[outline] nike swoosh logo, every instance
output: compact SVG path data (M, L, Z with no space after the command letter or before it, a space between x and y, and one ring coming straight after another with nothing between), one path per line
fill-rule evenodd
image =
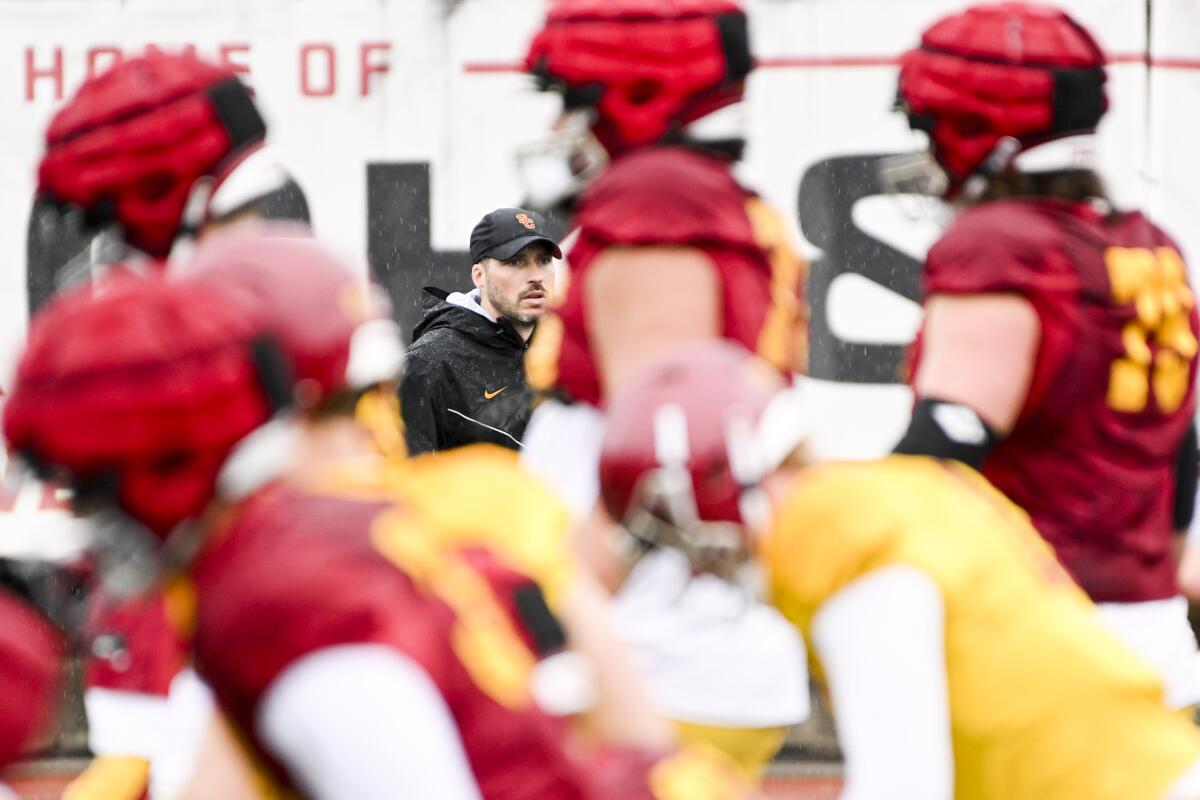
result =
M507 389L507 386L493 392L485 390L483 394L486 401L492 399Z

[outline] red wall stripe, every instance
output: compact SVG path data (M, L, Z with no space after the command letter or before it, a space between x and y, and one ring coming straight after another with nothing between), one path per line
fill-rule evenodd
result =
M896 66L899 57L892 56L844 55L840 56L776 56L759 58L756 63L758 68L769 69L843 68L879 67ZM1119 53L1108 56L1108 64L1148 63L1150 67L1165 69L1200 70L1200 58L1148 58L1143 53ZM480 61L463 63L463 71L472 74L506 73L523 72L522 64L514 62L493 62Z

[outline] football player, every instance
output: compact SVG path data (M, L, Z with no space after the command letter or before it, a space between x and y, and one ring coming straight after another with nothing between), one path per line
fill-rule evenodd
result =
M612 749L580 764L560 720L540 711L539 656L562 648L562 634L532 581L509 568L478 542L442 534L414 508L381 491L343 490L311 465L338 450L360 453L342 437L353 432L339 426L324 429L286 413L293 405L311 415L334 414L354 396L352 374L376 374L371 366L387 349L369 347L366 367L352 348L361 338L347 277L330 285L330 261L309 241L270 241L275 281L242 242L231 251L225 238L203 248L198 259L221 248L240 255L221 276L208 269L175 280L113 280L97 298L75 295L53 304L35 324L6 418L6 433L17 448L45 471L65 471L75 488L76 509L107 521L112 540L144 546L171 565L195 596L193 645L197 664L232 720L279 782L313 797L628 797L677 796L696 780L737 793L736 782L707 760ZM44 414L58 403L80 404L80 426L64 430ZM307 280L280 281L302 267Z
M86 697L93 750L105 756L94 761L72 788L79 796L140 797L149 764L150 794L171 794L191 776L206 772L202 764L230 748L222 718L213 716L205 689L189 668L177 599L187 594L173 587L164 595L115 603L102 596L98 600ZM534 574L561 605L573 648L588 653L597 700L577 717L590 732L605 741L626 745L667 747L673 740L642 695L632 669L626 667L604 626L604 597L588 585L585 574L572 574L569 590L553 591L571 571L554 557L564 549L545 537L562 537L566 517L533 479L523 475L511 459L488 450L436 461L415 470L371 463L367 469L349 469L340 484L345 491L402 494L462 535L492 532L488 544L503 543L515 560ZM299 240L300 231L272 229L270 250L246 248L260 233L256 226L247 226L207 238L196 258L174 259L172 276L203 275L241 288L279 315L278 325L289 323L290 341L311 342L339 332L312 322L327 317L323 305L310 315L297 312L306 297L361 306L363 302L330 285L314 292L311 284L318 279L303 257L311 244ZM326 465L331 451L347 459L390 439L402 445L395 410L384 407L394 391L370 391L367 384L393 375L355 377L364 390L309 410L306 441L322 443L295 461L310 470ZM482 519L468 515L489 491L499 500ZM200 796L231 796L230 780L217 787L204 784ZM370 442L349 414L373 419ZM382 344L356 336L355 345L370 350ZM579 711L577 698L566 700L568 710Z
M735 344L716 342L689 346L647 367L610 401L600 467L605 509L635 538L684 548L698 568L728 567L752 556L764 573L772 602L805 637L814 668L830 695L846 770L845 797L986 800L1041 798L1092 800L1191 798L1200 796L1200 731L1162 702L1162 686L1153 670L1111 634L1022 512L974 471L952 460L895 455L874 462L813 464L803 447L819 420L811 417L798 396Z
M551 141L521 152L520 161L534 204L570 203L571 229L558 311L541 322L527 359L530 384L545 395L527 427L523 459L567 498L577 516L586 520L597 502L596 468L604 402L643 361L679 342L723 337L747 345L784 373L799 369L806 353L802 285L807 268L791 248L783 221L756 195L739 184L731 172L744 148L742 92L752 65L746 16L729 0L563 0L550 6L545 23L530 45L524 65L544 89L561 93L564 110ZM753 772L777 749L783 727L807 716L806 686L798 676L803 656L793 634L776 614L727 585L691 577L685 560L667 550L644 554L633 574L610 577L623 581L616 603L621 632L636 646L660 706L692 736L728 743L727 727L761 732L737 747Z
M374 306L370 322L350 331L343 315L328 313L329 298L336 297L339 307L363 314L363 285L333 261L323 246L298 229L273 223L248 226L205 242L194 257L171 272L174 277L214 282L248 296L265 314L293 360L299 361L298 386L338 385L307 367L321 362L310 353L341 348L349 336L351 357L344 386L330 399L319 393L300 402L298 419L311 446L294 457L290 477L350 494L398 498L423 516L443 539L484 547L536 581L556 615L562 619L572 651L584 657L576 662L595 694L588 703L562 698L559 710L571 711L595 739L624 745L657 748L670 746L674 740L646 699L638 677L605 620L608 612L605 594L586 571L577 569L566 542L569 513L547 488L519 466L514 454L496 446L470 446L411 460L400 458L385 442L400 426L394 388L403 358L396 325ZM560 664L561 674L580 671ZM363 404L371 404L373 412L364 415ZM312 319L326 319L326 325L314 325ZM363 364L383 364L368 370ZM377 405L391 399L390 408Z
M38 200L29 230L45 245L37 250L57 258L33 271L29 306L34 310L64 286L97 279L118 262L129 271L154 271L173 254L178 261L193 240L254 218L277 218L308 222L308 207L302 191L266 142L266 126L248 90L231 70L191 55L153 51L127 60L84 82L53 118L45 132L44 153L38 168ZM178 672L186 660L173 599L161 597L126 602L101 588L93 593L88 630L91 643L85 676L90 748L100 757L79 782L109 797L141 795L136 774L148 775L159 793L170 795L190 771L193 752L208 715L203 690L189 670ZM168 713L167 696L176 677L181 683L174 713ZM150 776L146 761L154 755L157 762ZM164 734L166 724L180 729L174 735Z
M913 418L896 451L957 459L976 468L1027 513L1067 570L1097 604L1105 620L1163 674L1170 702L1183 707L1200 699L1195 643L1176 581L1172 538L1190 522L1196 486L1196 443L1192 425L1198 318L1183 259L1171 238L1141 213L1114 207L1095 168L1095 130L1106 108L1104 54L1094 38L1068 14L1051 7L1007 3L974 7L937 21L902 59L897 100L913 127L929 134L929 160L943 197L959 209L953 224L927 254L924 268L925 314L910 379L916 396Z

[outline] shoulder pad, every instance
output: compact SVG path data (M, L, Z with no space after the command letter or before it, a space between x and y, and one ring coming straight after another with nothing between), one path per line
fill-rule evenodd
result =
M734 180L727 163L679 148L654 148L619 159L582 196L576 212L576 220L582 236L596 238L611 245L720 245L736 247L755 247L754 237L745 209L748 193Z
M997 201L967 210L930 250L926 258L924 278L926 293L959 293L963 294L1000 292L1035 293L1053 278L1073 274L1073 268L1061 251L1062 231L1055 221L1030 204L1017 201Z

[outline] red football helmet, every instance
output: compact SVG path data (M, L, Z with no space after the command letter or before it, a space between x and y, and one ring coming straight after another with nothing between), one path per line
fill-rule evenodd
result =
M566 109L593 109L592 131L614 158L631 149L657 143L674 134L681 135L686 125L742 98L744 80L752 68L745 14L733 0L558 0L550 6L544 26L533 39L525 60L526 68L541 80L543 87L562 91Z
M278 223L262 223L244 226L204 238L189 259L171 268L170 276L185 283L198 283L217 293L234 294L237 307L254 310L256 329L275 338L289 362L295 387L293 400L303 408L315 408L325 399L345 389L353 390L393 379L399 375L404 355L398 328L386 314L365 279L357 278L342 261L301 226Z
M44 200L81 210L92 227L119 222L124 240L153 258L165 257L192 214L197 225L208 208L187 209L198 181L206 176L216 182L242 158L263 143L266 127L245 87L230 69L203 62L192 55L153 53L126 61L84 83L53 119L46 133L46 150L38 169L38 191Z
M758 483L804 441L811 421L797 403L799 389L785 389L779 374L743 348L723 339L688 345L646 367L608 404L600 464L601 498L610 516L623 524L634 537L648 543L673 546L685 551L699 570L730 562L730 555L747 555L748 531L765 523Z
M200 284L171 284L160 278L113 276L97 293L88 287L56 297L32 322L27 348L18 365L15 388L4 405L4 433L14 450L42 472L72 486L77 511L96 501L104 510L115 506L162 538L182 521L200 513L213 497L218 475L231 450L243 437L269 420L276 409L262 373L264 347L251 315L231 301L231 295Z
M973 7L942 19L923 33L920 46L902 56L897 99L914 129L924 130L930 137L932 153L948 180L944 182L946 198L956 196L975 175L985 181L1008 167L1019 152L1060 138L1094 131L1107 107L1105 55L1091 34L1063 11L1052 7L1011 2Z

